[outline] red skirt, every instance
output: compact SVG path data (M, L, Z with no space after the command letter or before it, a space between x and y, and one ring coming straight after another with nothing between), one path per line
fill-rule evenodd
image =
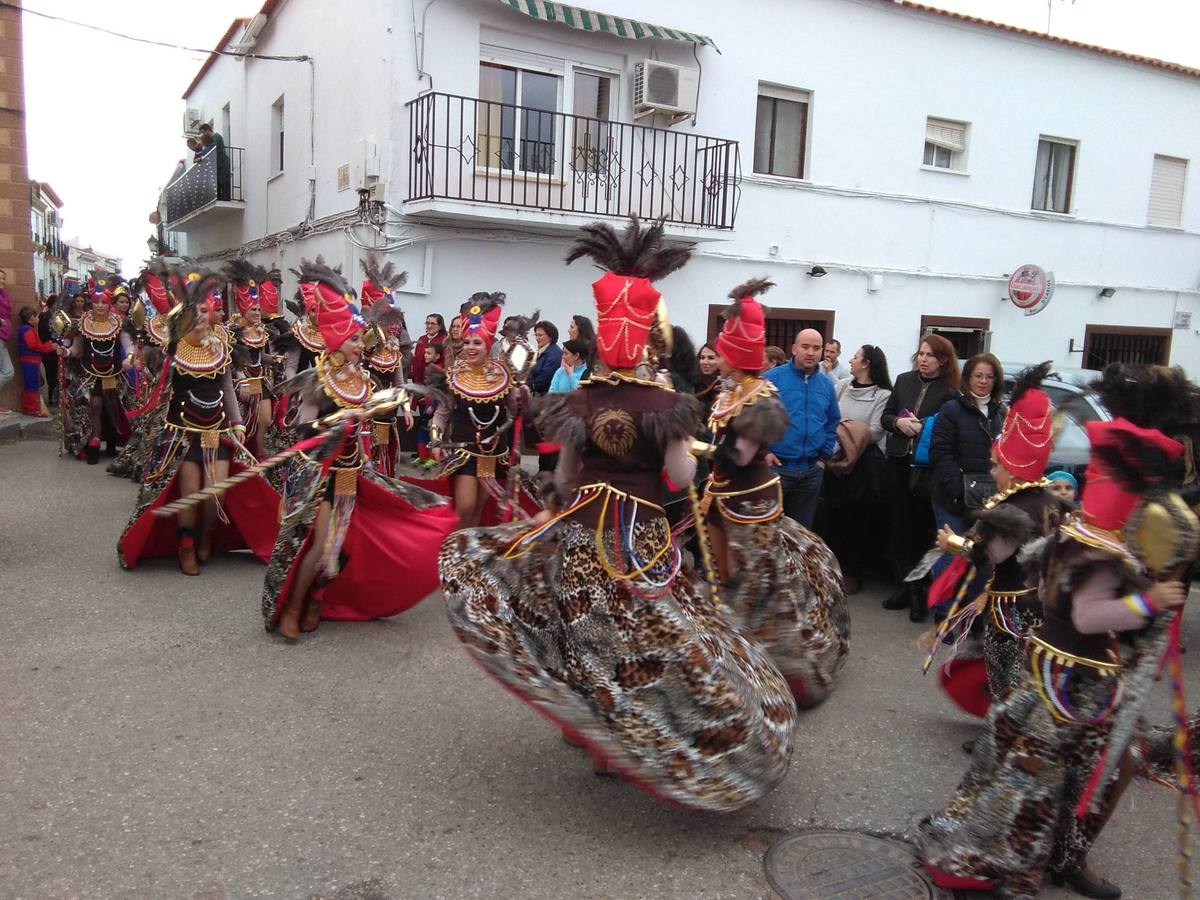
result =
M359 476L349 527L342 542L340 556L343 562L336 578L313 591L322 601L321 619L365 621L393 616L414 606L439 587L438 552L445 537L458 527L458 519L451 504L418 508L400 494L367 476ZM277 598L273 619L277 619L285 598L289 597L297 568L312 543L311 529L299 550L292 558Z
M220 501L228 522L215 518L211 533L213 553L247 549L265 563L270 559L276 536L280 497L262 477L254 477L226 493ZM118 554L122 567L132 570L141 558L174 557L178 551L178 518L156 516L155 510L179 498L177 466L165 484L157 493L151 493L144 482L142 497L149 500L142 503L119 540ZM247 468L233 460L230 464L230 476Z
M396 476L397 480L403 481L447 497L453 502L454 497L451 482L452 476L437 476L429 478L421 478L402 474ZM492 526L502 524L501 503L489 492L487 500L481 514L479 526ZM528 516L532 517L542 510L541 506L527 490L522 489L519 496L518 505Z

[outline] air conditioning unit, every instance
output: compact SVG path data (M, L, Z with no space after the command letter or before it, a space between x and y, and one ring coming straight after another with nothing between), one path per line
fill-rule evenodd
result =
M351 187L355 190L370 190L379 181L380 167L375 142L367 139L359 139L355 145L351 168Z
M635 117L661 112L676 115L690 115L695 113L698 88L698 70L652 60L646 60L635 65L634 92L633 104Z
M183 130L185 135L190 136L198 135L200 126L203 124L204 120L201 110L193 108L187 108L184 113L183 122Z

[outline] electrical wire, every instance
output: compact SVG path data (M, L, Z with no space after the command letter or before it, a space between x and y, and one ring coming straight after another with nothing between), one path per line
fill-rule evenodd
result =
M140 37L108 29L88 23L62 17L23 6L10 0L0 0L0 6L49 20L71 25L115 37L147 45L180 50L193 53L222 55L263 60L286 61L310 61L311 57L307 55L275 55L248 53L208 48L198 48Z

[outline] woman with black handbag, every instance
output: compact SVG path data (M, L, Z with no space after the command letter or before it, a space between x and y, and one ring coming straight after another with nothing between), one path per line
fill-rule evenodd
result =
M932 433L930 456L933 478L931 499L932 511L937 529L947 526L955 533L964 533L970 519L996 491L996 482L991 473L991 449L1003 426L1007 410L1002 400L1004 379L1001 363L992 353L983 353L971 357L965 365L959 392L942 406ZM935 565L931 573L934 578L946 567L948 557Z
M914 452L925 424L957 390L960 382L958 360L953 345L941 335L928 334L923 337L913 360L914 369L898 376L881 418L883 429L889 433L885 443L886 463L884 473L885 497L888 508L888 557L899 586L883 603L885 610L909 609L911 621L922 621L927 614L923 587L914 587L903 579L927 548L932 545L935 530L930 506L931 470L913 467Z

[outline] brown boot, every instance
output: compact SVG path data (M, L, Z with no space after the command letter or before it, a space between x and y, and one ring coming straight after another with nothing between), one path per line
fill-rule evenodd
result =
M314 590L310 594L304 606L302 618L300 622L300 631L306 633L314 632L318 628L321 617L322 603L320 590Z
M196 556L198 561L201 565L205 564L212 558L211 529L206 529L197 542Z
M281 637L290 642L298 641L300 634L300 618L303 606L303 600L292 599L286 603L277 621L276 630Z
M179 528L178 533L179 542L178 551L179 570L185 575L198 576L200 571L196 555L195 543L192 530L187 528Z

